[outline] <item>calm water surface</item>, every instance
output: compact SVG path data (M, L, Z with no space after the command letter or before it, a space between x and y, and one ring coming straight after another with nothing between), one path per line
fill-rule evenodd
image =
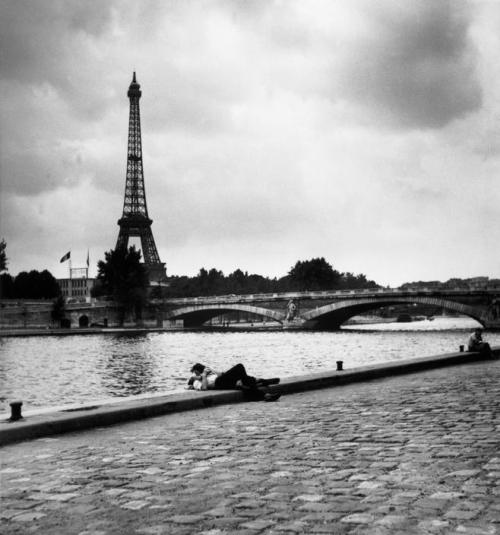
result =
M405 324L386 324L352 327L335 332L170 332L139 335L93 335L81 336L8 338L0 339L0 412L7 412L9 400L23 400L23 410L116 397L122 397L183 389L191 364L201 360L216 369L223 369L242 361L250 373L257 376L287 376L335 369L337 360L344 360L344 368L457 351L459 345L466 343L469 333L478 324L473 320L462 318L437 318L433 321L424 321ZM493 345L500 345L500 333L486 333L485 338Z

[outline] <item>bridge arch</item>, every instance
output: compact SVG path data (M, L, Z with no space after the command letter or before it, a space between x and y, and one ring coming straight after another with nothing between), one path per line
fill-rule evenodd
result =
M79 327L83 328L87 328L89 325L89 319L88 315L84 314L78 318L78 321Z
M167 311L164 315L164 319L169 320L183 319L186 326L199 326L212 318L226 313L235 312L242 312L249 313L264 317L280 323L284 323L285 315L281 312L257 306L242 304L207 304L205 305L197 305L185 306L180 308Z
M383 307L401 304L418 304L434 306L465 315L470 317L482 324L485 324L482 316L482 310L478 308L458 302L440 298L420 296L390 297L388 295L387 299L373 298L362 298L339 301L304 312L301 316L303 320L308 321L315 322L323 326L338 327L350 318L358 314Z

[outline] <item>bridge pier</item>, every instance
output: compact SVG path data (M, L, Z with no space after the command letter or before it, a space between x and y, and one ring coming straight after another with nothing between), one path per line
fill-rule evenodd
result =
M297 317L292 320L285 320L282 322L282 326L283 330L296 330L300 329L301 330L311 328L313 328L306 325L309 322L305 322L302 318Z

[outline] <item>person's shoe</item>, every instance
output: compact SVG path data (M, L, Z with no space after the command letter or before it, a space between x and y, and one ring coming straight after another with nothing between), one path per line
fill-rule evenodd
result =
M261 379L257 379L256 383L258 387L265 386L263 387L268 386L276 384L279 384L280 380L280 378L275 378L265 379L259 378Z
M281 393L275 392L277 393L266 393L264 396L264 401L268 402L272 402L276 401L281 397Z

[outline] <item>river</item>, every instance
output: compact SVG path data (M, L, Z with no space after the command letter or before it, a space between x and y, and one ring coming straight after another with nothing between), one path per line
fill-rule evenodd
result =
M154 332L138 335L112 334L0 338L0 412L8 412L8 401L23 400L23 410L145 394L182 390L191 366L196 361L207 363L215 369L223 369L242 361L250 374L258 376L289 376L335 369L337 360L343 360L345 369L376 363L422 357L456 351L460 344L466 344L469 333L479 324L468 318L438 317L433 321L353 326L334 332L247 331L237 332ZM500 332L488 332L484 338L493 345L500 345Z

